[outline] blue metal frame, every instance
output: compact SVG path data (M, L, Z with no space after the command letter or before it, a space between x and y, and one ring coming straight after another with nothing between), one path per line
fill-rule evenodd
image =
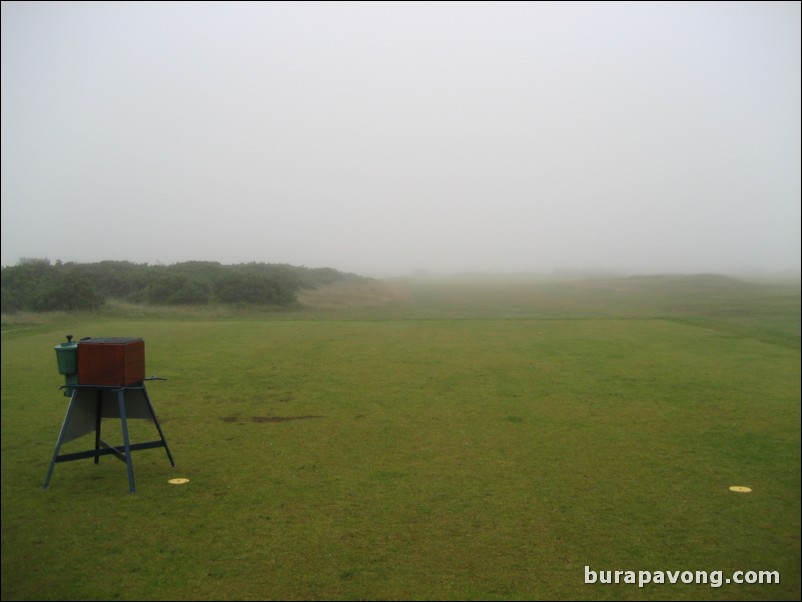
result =
M56 463L93 458L96 465L102 455L113 455L126 463L130 492L135 493L135 483L131 457L131 453L136 450L164 447L171 464L175 468L175 463L143 381L131 386L70 385L73 390L67 410L43 487L47 490ZM92 431L87 429L86 420L88 408L79 408L79 404L91 402L85 392L96 391L94 398L94 421L95 443L94 449L85 451L59 455L62 444ZM134 418L148 418L153 420L159 433L160 440L131 444L128 431L126 404L131 404ZM122 450L109 444L101 439L102 417L118 417L121 421L123 440ZM103 403L113 401L103 394L112 394L116 399L116 407L111 403ZM166 380L153 377L145 380Z

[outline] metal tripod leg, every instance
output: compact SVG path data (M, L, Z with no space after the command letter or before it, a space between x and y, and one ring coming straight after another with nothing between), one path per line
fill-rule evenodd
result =
M98 453L101 447L101 436L102 414L102 400L103 394L102 390L98 390L96 396L96 411L95 434L95 449L94 464L98 464L99 460L100 454Z
M135 485L132 464L131 451L125 411L125 400L124 389L117 389L117 396L121 422L125 454L129 484L129 491L134 494L135 491Z
M167 442L155 413L154 409L149 397L147 390L143 384L143 389L144 397L146 401L151 415L158 431L161 440L168 456L168 458L171 463L172 467L176 466L175 462L168 446Z
M65 417L62 425L54 452L43 486L44 489L47 489L58 457L61 446L63 443L78 394L78 389L73 389L73 390Z

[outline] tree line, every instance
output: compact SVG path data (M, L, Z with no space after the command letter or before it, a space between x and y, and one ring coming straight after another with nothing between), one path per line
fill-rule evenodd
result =
M297 293L301 290L348 279L365 279L357 275L340 272L331 268L308 268L285 264L251 263L224 265L218 262L192 261L166 265L139 264L127 261L103 261L94 263L52 262L48 259L24 258L17 265L1 268L2 313L12 314L21 311L88 310L98 309L110 298L134 303L164 305L201 305L213 303L290 307L298 305Z

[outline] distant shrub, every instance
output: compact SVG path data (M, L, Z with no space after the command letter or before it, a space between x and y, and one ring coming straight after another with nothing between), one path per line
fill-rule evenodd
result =
M22 258L16 266L2 268L2 312L9 314L21 311L43 311L77 309L89 310L95 309L111 298L129 302L165 305L205 305L214 298L222 303L237 304L262 304L286 307L298 304L297 292L346 279L362 279L354 274L345 274L331 268L312 268L255 262L228 266L208 261L190 261L164 266L152 266L124 261L104 261L86 264L57 262L53 265L48 259Z
M147 300L154 304L179 305L197 305L209 303L210 287L205 283L193 278L181 274L163 273L155 277L147 286Z
M2 312L12 314L20 311L91 310L99 308L104 302L104 296L98 291L93 282L87 275L67 268L61 264L51 265L49 260L37 260L25 259L15 266L2 269Z
M285 283L277 279L270 279L262 275L245 272L235 272L224 275L215 285L215 293L219 301L226 303L241 304L245 303L252 304L270 304L282 306L288 306L297 303L296 293Z

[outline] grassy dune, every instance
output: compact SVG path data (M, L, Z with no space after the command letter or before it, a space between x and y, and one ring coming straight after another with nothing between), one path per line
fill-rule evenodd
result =
M800 375L798 283L749 283L709 276L559 282L517 278L376 281L356 288L323 289L304 297L304 310L276 313L253 309L208 308L190 313L111 305L102 314L4 317L2 356L2 599L584 599L791 600L800 598ZM65 409L53 349L68 331L77 336L139 336L146 340L147 371L170 379L148 386L178 466L172 469L162 449L134 452L137 493L128 494L124 465L110 458L58 464L48 492L41 488ZM671 571L778 571L780 584L585 585L585 566L592 570ZM153 425L137 422L133 439L152 439ZM74 452L92 445L89 437L68 444ZM749 495L730 492L730 485L751 486ZM166 481L180 475L191 481L178 487Z

